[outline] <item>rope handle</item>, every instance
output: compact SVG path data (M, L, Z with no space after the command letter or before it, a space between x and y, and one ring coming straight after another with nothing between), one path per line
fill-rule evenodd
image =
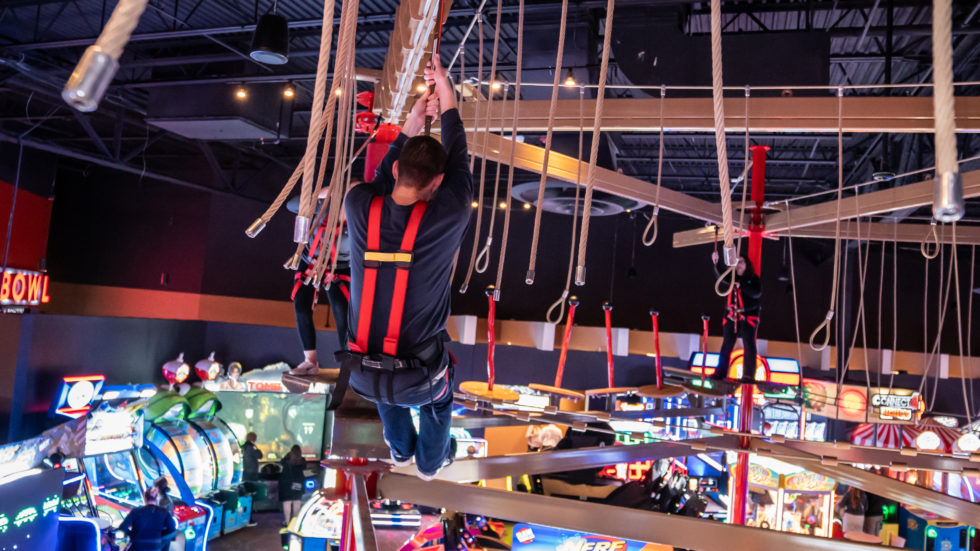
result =
M649 313L652 320L652 325L654 337L655 366L656 370L656 380L657 388L661 389L663 384L662 365L661 361L659 337L659 323L658 325L659 312L650 308Z
M705 380L707 367L707 341L709 333L709 326L710 316L703 314L701 317L703 328L700 344L702 356L701 376L702 388ZM718 369L721 369L723 362L719 358L719 365Z
M809 340L810 347L815 351L821 351L828 347L830 337L830 323L834 316L834 310L828 310L825 319L811 334ZM822 330L826 330L824 336L822 343L818 346L815 343L817 336Z
M924 237L920 245L920 250L923 256L928 260L934 259L938 256L941 249L941 246L937 232L935 219L930 224L930 229ZM930 244L934 245L934 249L930 252Z
M495 289L493 285L489 285L486 290L486 294L488 298L488 358L487 362L488 374L488 389L493 390L495 375L494 357L495 347L495 304L494 295Z
M734 290L736 279L736 274L735 272L736 266L729 266L727 270L719 276L719 277L716 281L714 289L717 295L723 297L727 297ZM731 274L731 280L726 290L722 291L720 287L723 282Z
M491 236L488 236L484 246L478 256L476 261L475 270L478 273L484 273L488 269L490 256L489 255L491 245L493 240Z
M564 316L566 299L568 298L569 290L565 289L562 293L560 298L558 299L551 305L546 314L546 322L556 326ZM560 308L559 312L557 316L552 316L556 308Z
M645 228L641 238L642 244L647 247L651 246L656 241L658 234L658 224L659 206L654 206L653 215ZM649 234L652 228L652 236Z

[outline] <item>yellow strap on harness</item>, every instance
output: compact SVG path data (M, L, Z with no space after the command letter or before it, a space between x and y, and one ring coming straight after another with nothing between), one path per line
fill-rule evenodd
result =
M388 252L366 251L364 255L364 260L369 262L390 263L411 263L413 258L413 254L409 252Z

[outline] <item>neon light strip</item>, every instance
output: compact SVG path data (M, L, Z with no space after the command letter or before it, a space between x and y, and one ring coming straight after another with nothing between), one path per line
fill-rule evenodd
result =
M63 382L70 383L82 381L105 381L105 375L81 375L79 376L67 376L63 378Z
M205 520L204 531L203 546L201 547L201 551L207 551L209 538L209 534L211 523L214 517L214 511L212 507L203 501L199 500L196 500L196 505L199 505L206 509L208 513Z
M64 480L63 482L63 486L68 486L66 485L72 484L80 480L82 480L86 478L86 474L81 474L72 478Z

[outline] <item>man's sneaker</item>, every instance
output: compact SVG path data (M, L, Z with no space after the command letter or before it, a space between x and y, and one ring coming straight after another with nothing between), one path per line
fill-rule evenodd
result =
M392 464L398 467L405 467L411 465L414 459L413 457L401 458L397 456L392 452L390 455Z
M457 442L455 438L450 438L450 449L448 457L444 461L442 465L432 474L426 474L417 469L417 476L424 481L430 481L434 479L442 469L454 462L455 457L457 450Z

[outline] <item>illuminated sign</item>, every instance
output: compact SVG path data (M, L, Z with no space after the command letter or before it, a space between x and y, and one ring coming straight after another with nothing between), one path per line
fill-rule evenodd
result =
M0 534L6 533L9 527L9 520L6 515L0 513Z
M873 407L879 408L878 414L881 418L887 420L892 420L911 421L914 413L918 411L920 399L918 392L903 395L888 393L883 393L873 394L871 402Z
M512 549L516 551L651 551L673 550L670 546L622 539L608 536L588 534L579 532L536 525L518 524L513 528L514 538Z
M12 269L7 269L2 272L2 279L0 279L0 306L37 306L51 301L48 293L49 285L49 279L48 275L32 271Z
M837 382L811 379L805 379L803 384L804 390L803 398L805 409L810 413L824 417L853 422L892 423L915 423L921 416L924 406L918 392L908 389L871 387L870 398L867 388L855 385L841 385L839 395Z
M23 509L17 514L13 523L18 528L25 524L35 521L38 517L38 513L36 508L32 506Z
M93 411L86 425L84 455L99 455L142 447L143 431L143 411L124 408L114 409L103 405Z
M64 377L55 395L55 399L52 403L51 416L60 415L74 419L81 417L87 414L90 409L92 401L97 397L105 381L105 375L85 375Z
M786 358L770 358L757 354L754 378L757 382L796 386L800 384L801 372L799 364L796 360ZM704 373L705 377L709 377L717 371L720 361L720 355L716 353L708 353L706 356L700 352L696 352L691 356L690 367L691 371L698 374ZM739 349L733 351L730 357L728 378L737 380L742 377L744 350Z

